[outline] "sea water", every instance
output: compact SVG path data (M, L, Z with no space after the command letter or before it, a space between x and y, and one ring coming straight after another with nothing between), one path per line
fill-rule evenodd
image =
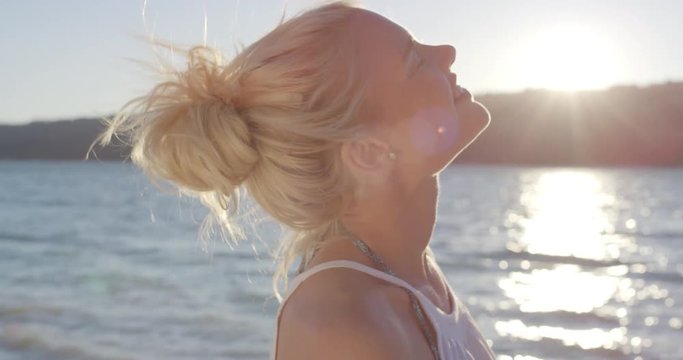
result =
M139 171L128 163L0 161L0 359L266 359L271 346L277 302L271 288L273 246L284 231L276 224L265 220L247 229L248 240L233 248L215 238L205 244L198 240L198 228L207 212L199 203L156 190ZM470 310L500 359L683 359L683 169L627 168L550 168L454 165L441 174L438 218L431 245L451 287Z

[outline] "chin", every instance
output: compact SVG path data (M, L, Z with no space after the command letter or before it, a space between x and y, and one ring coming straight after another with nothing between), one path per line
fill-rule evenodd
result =
M490 122L491 118L489 111L480 103L474 100L458 104L456 111L459 120L461 132L461 138L458 142L465 147L475 139L482 132L487 128Z
M484 130L489 125L491 118L490 113L486 107L482 104L475 100L472 100L463 110L463 115L469 118L472 118L472 121L480 124L481 128L480 132Z
M456 109L460 124L460 137L454 145L445 164L439 171L443 170L455 160L459 155L465 149L476 140L479 135L487 128L490 122L491 118L489 111L479 102L473 100L459 105Z

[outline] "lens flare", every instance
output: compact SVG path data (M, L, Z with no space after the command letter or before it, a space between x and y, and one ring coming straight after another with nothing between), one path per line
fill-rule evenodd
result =
M436 155L446 152L454 146L456 141L459 128L458 119L457 115L449 109L432 107L424 109L416 113L412 118L410 122L410 130L412 143L415 150L427 155Z

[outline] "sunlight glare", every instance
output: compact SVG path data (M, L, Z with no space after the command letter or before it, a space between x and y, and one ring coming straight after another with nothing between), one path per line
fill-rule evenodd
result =
M632 297L631 291L631 280L607 275L597 275L587 271L582 271L577 265L559 265L552 269L534 269L529 273L513 272L506 278L499 281L499 286L507 296L515 300L522 312L543 312L562 311L578 313L588 313L607 304L613 297L626 298Z
M619 258L622 239L606 237L613 229L602 208L611 204L615 201L614 197L601 189L602 182L592 174L575 171L555 171L543 173L521 196L520 200L529 216L515 220L523 229L523 233L517 243L513 242L508 245L509 250L516 252L523 251L535 254L607 261Z
M522 260L518 271L512 271L499 281L498 285L505 295L516 304L523 313L549 314L556 313L594 314L617 322L622 326L609 330L594 328L568 328L553 326L530 326L518 319L495 322L495 328L500 335L530 341L560 340L564 345L586 349L616 349L625 346L629 341L624 324L628 323L629 310L627 306L639 297L664 298L669 294L658 287L637 293L633 280L628 278L629 267L619 262L621 252L628 243L628 239L616 235L607 210L615 205L615 193L609 190L607 179L589 171L569 170L546 170L522 175L523 189L519 202L521 207L509 213L506 223L512 238L508 244L508 250L518 253ZM507 262L499 265L503 268L510 266ZM534 265L521 266L524 261Z
M594 173L575 170L556 170L530 174L526 180L520 200L521 209L509 214L506 226L510 227L512 238L508 244L508 250L533 259L552 261L547 268L525 268L520 265L521 271L510 272L507 277L500 280L498 284L508 298L516 302L521 312L532 313L543 313L559 311L578 313L589 313L600 309L613 302L629 303L636 295L632 281L624 276L628 274L628 266L619 263L619 258L624 247L628 245L628 240L616 234L605 209L615 204L614 194L606 189L606 183ZM521 233L515 234L514 229L520 229Z
M517 58L521 79L528 87L570 91L604 88L613 83L623 76L621 69L621 63L615 43L595 29L580 24L564 24L548 29L541 29L521 44Z

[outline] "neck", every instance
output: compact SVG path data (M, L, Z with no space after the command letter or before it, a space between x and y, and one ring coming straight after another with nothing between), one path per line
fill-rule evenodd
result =
M436 215L436 204L438 196L438 178L434 176L423 180L407 191L404 187L398 184L366 192L368 195L355 199L344 219L344 223L347 229L370 247L397 276L417 287L427 283L426 249L432 234Z

